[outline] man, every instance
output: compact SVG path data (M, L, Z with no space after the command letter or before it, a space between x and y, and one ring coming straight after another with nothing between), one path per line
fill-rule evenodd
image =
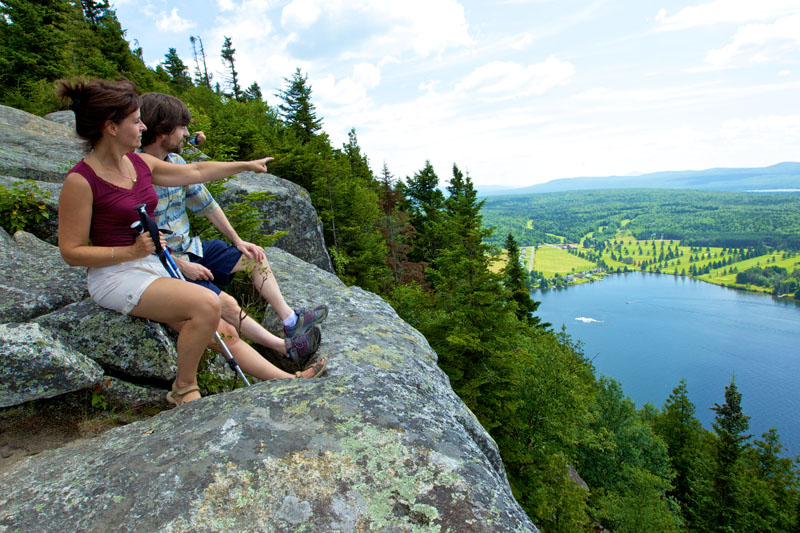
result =
M219 295L223 320L238 328L242 337L285 354L302 370L321 341L321 333L317 325L327 317L327 307L322 305L312 310L293 310L286 304L262 248L241 239L207 189L202 184L182 187L155 187L160 200L154 215L159 227L171 231L165 238L181 271L188 280L206 287ZM181 164L186 163L179 154L188 135L187 127L192 118L189 110L181 100L165 94L149 93L141 97L141 118L148 129L143 133L141 150L158 158ZM248 315L244 317L240 306L233 297L219 289L218 285L228 285L234 273L248 271L261 296L271 305L283 322L286 341L270 333ZM202 241L197 236L191 237L187 208L209 220L232 244L220 240ZM198 131L197 144L202 144L206 137Z

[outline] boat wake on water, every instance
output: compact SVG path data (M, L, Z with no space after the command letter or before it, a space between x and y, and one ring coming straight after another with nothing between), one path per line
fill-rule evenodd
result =
M584 323L601 323L604 321L593 319L594 318L582 317L576 317L575 319L576 321L580 321Z

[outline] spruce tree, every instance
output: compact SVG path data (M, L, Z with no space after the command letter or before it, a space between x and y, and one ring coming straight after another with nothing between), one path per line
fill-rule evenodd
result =
M511 233L509 233L506 239L505 244L507 255L507 261L504 271L504 281L507 288L511 291L512 297L517 305L516 316L522 321L534 326L547 327L550 324L541 324L541 319L533 314L538 309L540 302L534 301L530 295L531 289L529 285L530 277L521 264L519 246Z
M383 215L380 221L380 227L388 248L388 253L386 261L392 272L395 284L415 282L420 285L424 281L423 266L408 260L408 254L416 232L409 222L409 214L400 207L404 199L402 187L390 172L388 165L384 162L380 180L379 201Z
M713 529L723 532L740 530L739 522L742 511L741 507L740 472L740 458L747 445L746 441L752 436L746 433L749 427L749 417L744 414L741 407L741 395L738 391L733 376L729 385L725 387L725 403L713 405L712 409L716 414L712 426L717 438L715 445L715 469L713 483Z
M257 82L253 82L244 92L244 101L261 101L263 96L260 87Z
M230 90L229 96L237 100L241 100L242 93L238 78L238 73L235 68L235 49L232 45L232 41L230 37L225 36L221 52L221 56L230 71L230 76L228 76L226 80L229 86Z
M290 130L303 145L308 144L322 129L322 121L316 115L315 107L311 100L312 88L307 83L307 77L297 68L291 80L284 78L288 88L277 94L284 102L278 106L281 116Z
M408 178L404 191L407 202L406 208L410 215L410 222L418 234L409 256L412 261L430 263L435 257L439 246L438 237L434 229L441 217L441 210L444 205L444 195L438 187L439 179L430 162L426 161L424 168L415 173L413 177Z
M177 54L176 48L169 48L168 54L165 54L165 59L162 64L169 75L171 82L179 91L183 91L192 85L191 79L188 73L188 68Z
M702 456L701 441L704 431L700 422L695 416L696 407L689 399L686 381L681 379L679 385L673 389L664 406L653 422L653 428L666 444L671 466L674 472L673 487L668 493L680 503L687 525L694 527L699 511L697 497L700 480L699 467Z

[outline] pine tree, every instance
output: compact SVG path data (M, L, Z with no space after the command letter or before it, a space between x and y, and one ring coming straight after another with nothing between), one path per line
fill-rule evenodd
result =
M244 101L261 101L263 96L260 87L257 82L253 82L244 92Z
M232 41L230 37L225 36L221 53L222 60L228 67L230 71L230 76L226 77L227 84L229 85L230 91L229 96L237 100L241 100L242 96L242 93L238 78L238 73L235 68L235 54L236 50L232 47Z
M714 528L718 531L738 531L741 512L740 467L739 460L751 435L746 433L749 427L749 417L744 415L741 406L741 395L738 391L733 376L729 385L725 387L725 401L722 405L716 404L711 408L716 414L712 426L717 438L715 446L715 469L713 483L713 503Z
M169 48L168 54L165 54L165 59L162 64L169 75L172 83L178 90L183 91L192 85L191 79L188 73L188 68L177 54L176 48Z
M409 222L409 214L401 209L401 204L404 199L401 185L395 179L389 170L388 165L384 162L380 179L379 200L383 215L380 221L380 227L389 251L386 260L393 275L395 284L414 282L421 285L424 279L423 270L424 266L419 263L413 263L408 260L408 254L416 232Z
M541 325L541 319L533 314L538 309L540 302L534 301L530 295L531 289L529 285L529 277L523 268L520 262L520 254L518 245L512 234L508 233L505 244L507 253L507 261L504 271L504 281L507 288L511 291L512 297L517 305L516 316L522 321L534 326L548 327L549 324Z
M300 142L305 145L322 130L322 121L316 115L315 107L311 100L312 88L307 83L307 77L297 68L291 80L284 78L288 88L277 94L285 102L279 105L279 111L286 124Z
M404 189L407 204L406 209L410 215L410 222L418 234L409 256L412 261L430 263L436 255L439 246L438 237L434 229L441 217L440 211L444 205L444 195L438 187L439 179L430 162L426 161L424 168L415 173L413 177L406 179L407 183Z
M109 0L104 0L100 2L96 2L93 0L80 0L80 4L84 13L84 17L94 25L98 24L100 19L110 8Z
M662 410L656 417L653 424L654 430L666 443L671 466L674 472L673 487L668 493L680 503L687 523L691 527L695 524L699 511L696 496L699 482L699 463L701 459L701 439L704 431L699 421L695 416L696 407L689 399L685 380L681 379L679 385L673 389Z

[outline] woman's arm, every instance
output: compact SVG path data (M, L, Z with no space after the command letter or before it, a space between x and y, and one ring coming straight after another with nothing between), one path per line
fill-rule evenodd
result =
M59 199L58 216L59 216L58 243L62 257L66 263L72 266L102 267L144 257L153 252L156 248L148 234L141 234L134 245L115 247L101 247L88 245L92 213L93 194L87 180L77 173L70 173L65 179Z
M186 165L176 164L160 160L142 152L140 155L150 168L152 176L152 182L157 185L168 186L181 186L196 183L201 183L221 179L240 172L249 171L259 173L267 173L267 163L275 159L270 157L252 161L242 162L223 162L205 161Z

